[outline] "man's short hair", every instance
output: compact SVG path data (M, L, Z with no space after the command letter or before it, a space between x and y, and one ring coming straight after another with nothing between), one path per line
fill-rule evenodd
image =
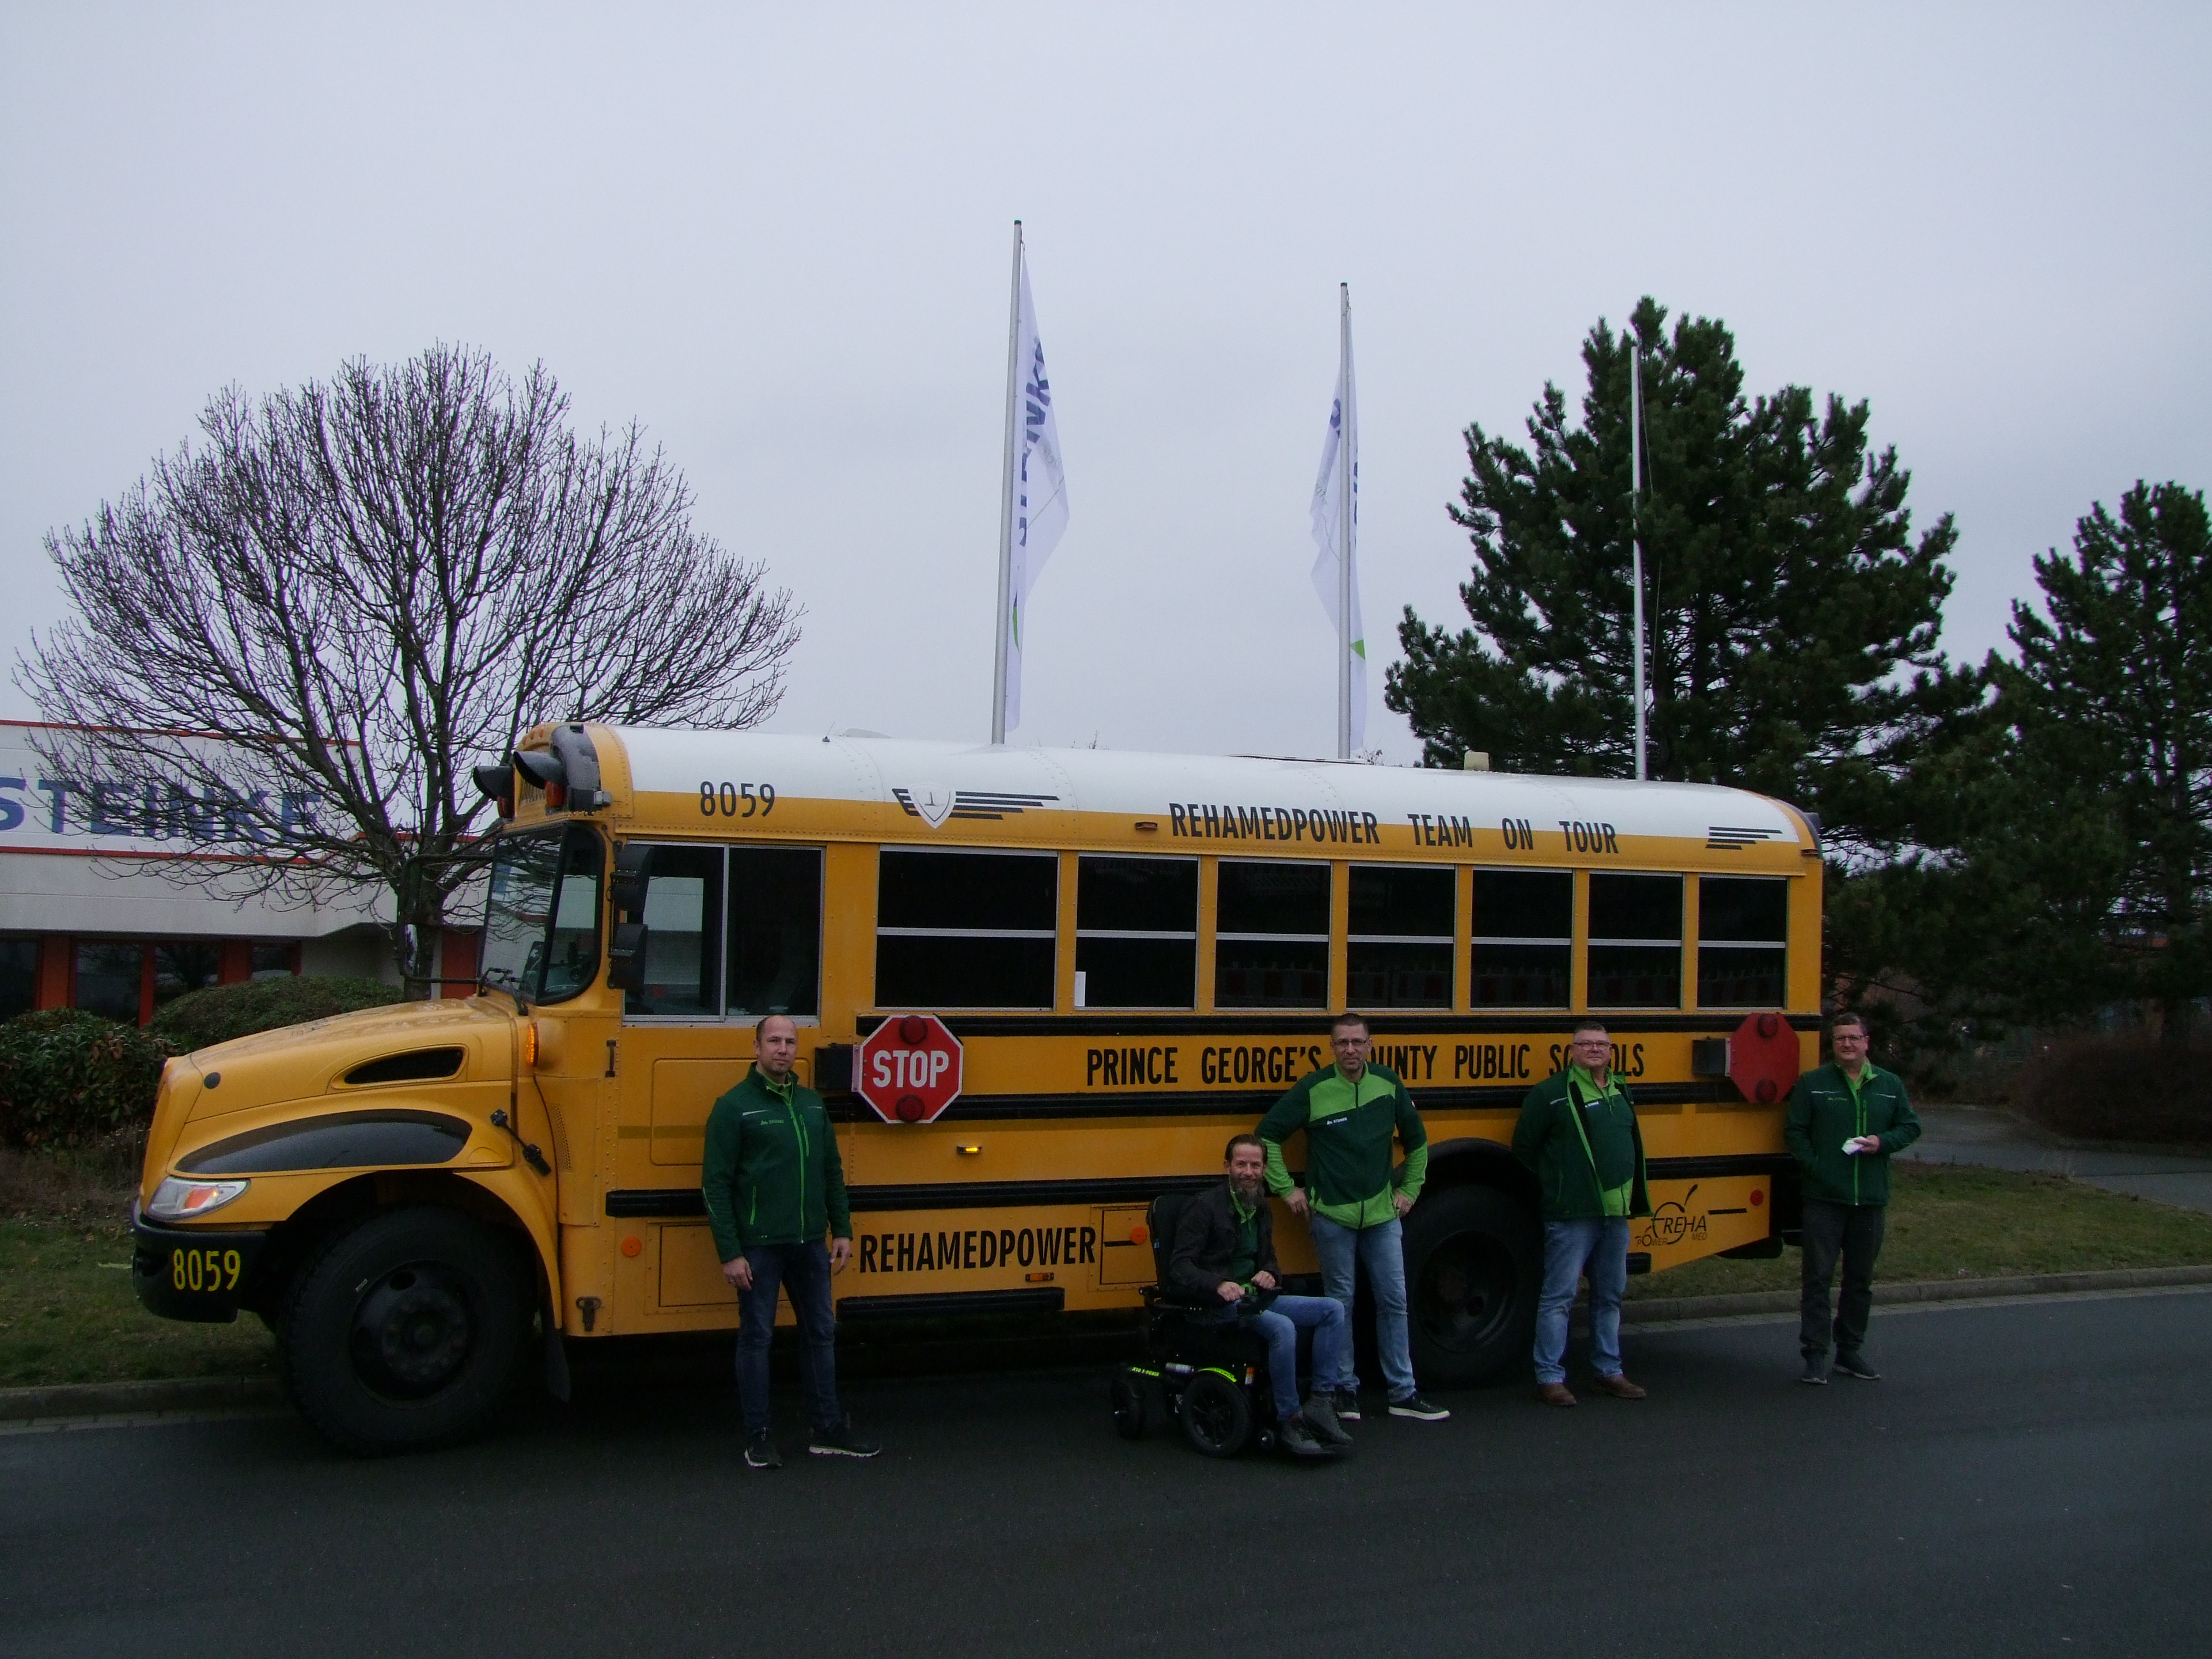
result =
M1591 1018L1585 1018L1577 1021L1572 1030L1572 1038L1578 1038L1587 1032L1595 1032L1600 1035L1609 1036L1609 1031L1604 1021Z
M1831 1038L1839 1027L1855 1027L1864 1036L1870 1036L1870 1028L1863 1017L1856 1012L1846 1012L1833 1016L1828 1022L1828 1030Z
M1237 1149L1241 1146L1250 1146L1261 1151L1264 1158L1264 1145L1256 1134L1249 1132L1245 1132L1232 1135L1227 1143L1224 1151L1224 1164L1232 1161Z
M1332 1021L1330 1030L1332 1040L1337 1033L1355 1025L1371 1035L1371 1029L1365 1017L1356 1012L1347 1011L1335 1017Z
M795 1036L797 1028L795 1020L788 1013L772 1012L762 1016L755 1024L756 1047L764 1036L766 1024L771 1020L779 1019L786 1020L793 1024Z

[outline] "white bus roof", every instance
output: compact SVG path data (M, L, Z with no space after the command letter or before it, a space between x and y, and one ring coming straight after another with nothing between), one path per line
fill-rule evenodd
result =
M1413 769L1307 759L1183 755L1079 748L1047 749L842 736L830 738L634 727L599 729L619 741L635 793L693 795L725 781L771 783L780 799L873 804L951 828L951 820L1004 820L1035 814L1104 814L1156 821L1167 830L1171 813L1229 808L1362 813L1404 836L1419 818L1463 818L1495 836L1508 819L1550 833L1575 823L1608 825L1617 836L1694 840L1720 850L1758 846L1811 850L1810 836L1796 813L1773 799L1748 792L1715 786Z

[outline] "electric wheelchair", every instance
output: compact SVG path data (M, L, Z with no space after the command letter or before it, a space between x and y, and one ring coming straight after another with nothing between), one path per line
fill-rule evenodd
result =
M1200 1319L1224 1304L1174 1286L1167 1274L1176 1230L1189 1193L1170 1193L1152 1200L1146 1221L1158 1283L1143 1290L1145 1359L1117 1368L1109 1387L1115 1429L1124 1438L1138 1439L1165 1419L1178 1422L1188 1443L1208 1457L1231 1458L1254 1443L1268 1450L1277 1443L1276 1416L1264 1341L1243 1322L1210 1325ZM1276 1292L1255 1292L1245 1305L1252 1311L1263 1310ZM1301 1354L1310 1339L1301 1332Z

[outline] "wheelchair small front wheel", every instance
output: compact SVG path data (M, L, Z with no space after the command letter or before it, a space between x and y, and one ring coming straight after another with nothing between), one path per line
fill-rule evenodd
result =
M1186 1436L1195 1449L1206 1455L1219 1458L1233 1457L1244 1448L1251 1434L1252 1413L1243 1389L1233 1381L1211 1371L1196 1376L1184 1392L1181 1415Z
M1109 1387L1109 1399L1116 1432L1122 1438L1133 1441L1141 1439L1146 1433L1147 1409L1144 1390L1137 1380L1125 1370L1114 1373Z

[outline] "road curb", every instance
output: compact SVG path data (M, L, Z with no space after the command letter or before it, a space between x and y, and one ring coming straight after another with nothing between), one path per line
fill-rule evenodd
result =
M271 1407L282 1404L285 1395L276 1378L228 1376L169 1379L0 1389L0 1422L21 1424L42 1419L118 1414L144 1415L173 1412L198 1412Z
M1881 1284L1875 1286L1875 1306L2026 1297L2111 1290L2124 1290L2212 1284L2212 1265ZM1800 1304L1797 1291L1630 1300L1622 1306L1624 1324L1652 1324L1753 1314L1795 1312Z

